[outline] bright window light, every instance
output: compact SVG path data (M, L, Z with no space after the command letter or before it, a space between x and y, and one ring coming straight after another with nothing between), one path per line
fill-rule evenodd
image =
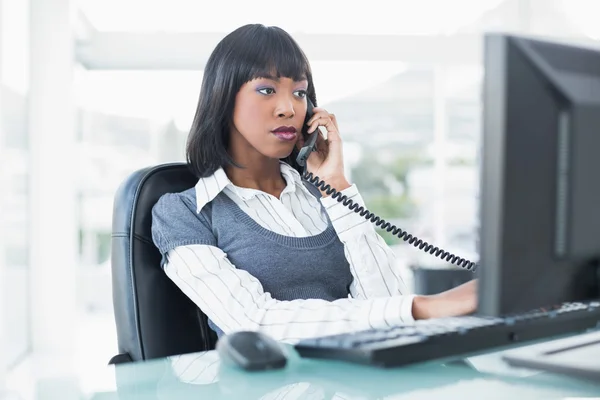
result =
M94 27L101 31L157 31L180 32L228 32L246 23L260 23L279 26L293 33L405 34L426 35L447 33L473 20L485 12L498 6L503 0L456 0L452 1L424 0L417 1L407 0L371 0L367 2L352 0L305 0L292 6L288 3L277 0L248 1L244 0L227 0L206 2L195 0L79 0L79 6Z

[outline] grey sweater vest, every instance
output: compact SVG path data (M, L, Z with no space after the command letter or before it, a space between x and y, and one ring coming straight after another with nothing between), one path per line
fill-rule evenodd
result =
M278 234L262 227L236 205L227 195L222 192L203 208L200 213L196 213L195 188L183 192L163 195L153 209L152 232L154 242L165 259L166 252L176 247L197 244L204 244L218 247L226 253L229 259L237 269L245 270L258 279L265 291L270 293L273 298L279 300L312 299L321 299L329 301L348 297L350 285L353 279L350 268L345 256L343 244L339 240L330 220L327 229L318 235L306 237L291 237ZM209 325L221 336L224 332L210 320ZM317 198L321 194L309 183L305 184Z

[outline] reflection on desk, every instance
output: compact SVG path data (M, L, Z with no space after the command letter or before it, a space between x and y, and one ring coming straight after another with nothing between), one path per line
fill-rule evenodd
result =
M365 366L329 361L300 359L290 346L287 350L290 362L285 369L273 371L249 373L221 364L215 351L184 355L148 362L117 366L115 370L119 399L143 399L148 398L171 399L259 399L263 400L360 399L480 398L485 394L486 398L500 399L513 398L542 399L555 398L600 396L600 387L589 382L548 374L536 374L525 377L505 376L479 371L466 365L446 365L431 363L393 369L379 369Z

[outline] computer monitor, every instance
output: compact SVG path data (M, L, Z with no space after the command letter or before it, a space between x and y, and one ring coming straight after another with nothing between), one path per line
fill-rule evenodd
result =
M489 34L484 37L484 130L481 162L480 231L479 304L477 314L499 316L552 306L560 303L591 300L599 298L600 220L600 50L511 35Z

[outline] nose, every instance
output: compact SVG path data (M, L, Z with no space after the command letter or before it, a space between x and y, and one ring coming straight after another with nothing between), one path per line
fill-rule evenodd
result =
M286 96L282 96L278 102L276 107L275 112L278 118L291 118L295 116L295 112L292 99L291 99Z

